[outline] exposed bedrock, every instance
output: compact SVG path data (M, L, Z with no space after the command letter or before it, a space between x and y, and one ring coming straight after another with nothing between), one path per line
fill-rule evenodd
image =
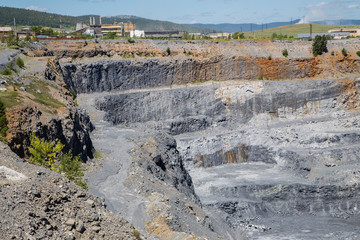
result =
M355 237L359 230L348 227L353 218L358 217L360 168L359 163L360 150L359 84L359 80L346 78L341 80L281 81L243 81L209 82L198 85L178 86L171 88L117 92L103 94L96 101L97 108L106 112L105 119L119 125L132 127L143 126L165 131L173 135L177 141L177 147L193 180L196 192L205 208L219 216L232 227L244 229L265 236L271 236L276 229L286 236L290 234L287 229L292 229L290 222L295 220L303 223L292 236L296 239L312 239L324 233L314 227L309 232L305 229L311 221L314 223L331 218L329 239L339 239L338 236ZM288 222L276 225L280 218L290 218Z
M65 146L64 151L72 150L74 155L79 155L83 161L93 157L94 148L90 136L90 132L94 129L89 117L86 113L70 107L62 117L56 117L50 116L37 108L36 107L26 106L9 113L9 132L11 136L9 140L8 144L12 150L21 157L28 157L30 153L28 150L30 136L33 132L38 136L48 141L56 141L60 140Z
M331 59L327 56L322 56L318 58L306 58L292 59L279 58L271 60L264 58L247 57L241 56L227 57L222 55L204 59L194 58L147 59L125 60L121 59L113 60L108 60L104 59L90 62L67 63L62 65L62 69L64 80L70 87L80 93L86 93L117 90L142 89L165 86L171 86L175 84L184 84L202 81L222 81L240 79L296 79L317 77L321 76L328 77L334 77L343 74L359 73L360 69L358 59L343 58L339 59Z

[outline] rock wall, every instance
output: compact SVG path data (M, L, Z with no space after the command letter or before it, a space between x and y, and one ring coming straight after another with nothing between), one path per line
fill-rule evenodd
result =
M34 133L41 138L48 141L56 141L60 140L65 146L64 151L72 150L73 155L79 155L83 161L86 161L88 157L92 158L94 150L89 133L94 129L87 114L73 107L67 110L67 113L62 118L61 116L55 117L41 111L35 107L27 106L25 107L20 107L16 110L8 114L9 124L9 133L10 137L8 143L11 149L21 157L28 157L29 155L28 147L30 144L29 139L31 134Z
M89 63L69 63L62 65L63 77L68 86L79 93L86 93L118 90L141 89L177 85L207 81L221 81L241 79L294 79L322 77L334 77L343 74L359 73L360 69L359 60L347 58L333 59L327 56L321 56L318 58L290 59L280 58L271 60L264 58L244 57L240 56L229 58L222 56L216 56L208 59L191 58L189 59L158 59L118 60L100 60Z

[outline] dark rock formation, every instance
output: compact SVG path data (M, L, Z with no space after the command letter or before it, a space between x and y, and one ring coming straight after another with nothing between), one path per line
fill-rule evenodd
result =
M325 64L319 60L311 58L303 59L284 59L268 60L264 58L242 57L228 58L221 56L217 56L207 59L153 59L149 60L145 59L133 60L100 60L89 63L80 63L64 64L62 67L63 77L68 86L80 93L86 93L116 90L141 89L199 82L204 81L221 81L241 79L296 79L317 77L321 75L328 76L334 76L344 73L359 73L360 65L358 60L345 59L341 61L336 61L331 64Z
M80 154L81 160L86 161L88 157L92 158L94 149L89 134L93 129L93 128L88 115L75 108L70 108L64 117L55 117L47 114L42 112L35 107L28 107L30 106L21 108L10 114L9 129L11 136L8 143L11 149L21 157L28 157L29 155L28 146L30 145L29 138L33 132L42 139L49 141L56 141L60 140L65 146L64 151L72 150L73 154L76 155Z

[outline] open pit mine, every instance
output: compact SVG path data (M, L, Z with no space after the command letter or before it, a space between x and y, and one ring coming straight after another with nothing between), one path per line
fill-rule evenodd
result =
M327 41L328 52L313 58L311 42L299 41L171 41L137 40L134 44L127 41L76 41L50 42L28 47L27 52L32 54L26 70L19 73L20 78L26 79L28 75L37 76L47 82L57 84L66 104L65 110L39 124L33 124L47 114L35 107L7 110L8 119L16 115L23 122L10 127L8 146L21 157L27 156L28 135L34 131L47 139L54 140L60 137L68 148L81 155L88 168L87 174L89 189L83 204L71 191L78 188L69 182L70 196L64 205L76 200L79 208L84 207L85 213L63 212L71 215L69 220L58 221L59 226L43 224L33 229L32 236L24 226L21 237L38 240L40 230L56 239L64 239L62 233L71 239L174 239L227 239L231 240L254 239L360 239L360 57L355 54L360 48L360 39ZM113 222L119 222L116 217L122 218L122 235L110 235L111 229L85 221L84 215L110 221L92 207L93 214L85 212L89 203L103 209ZM28 180L8 180L10 186L42 176L38 173L31 177L24 166L15 169ZM10 169L13 164L25 164L18 160L5 166ZM69 92L76 93L76 105L70 96ZM343 47L350 53L346 57L341 54ZM289 52L288 58L281 55L284 48ZM0 206L8 209L9 203L5 200ZM46 197L45 192L38 196L35 191L34 198ZM5 222L1 222L2 228L11 229ZM44 215L38 214L40 219L47 218L46 210ZM21 221L14 218L13 223L20 225Z

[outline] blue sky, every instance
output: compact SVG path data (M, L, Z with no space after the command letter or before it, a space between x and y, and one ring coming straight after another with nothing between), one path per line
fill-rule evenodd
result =
M329 20L348 19L360 19L359 11L360 9L360 0L339 0L337 1L311 0L221 0L115 0L10 0L0 0L0 6L24 8L74 16L93 14L105 16L114 15L133 15L153 19L170 21L180 23L264 23L278 21L290 21L291 18L296 19L302 18L306 21L331 19Z

